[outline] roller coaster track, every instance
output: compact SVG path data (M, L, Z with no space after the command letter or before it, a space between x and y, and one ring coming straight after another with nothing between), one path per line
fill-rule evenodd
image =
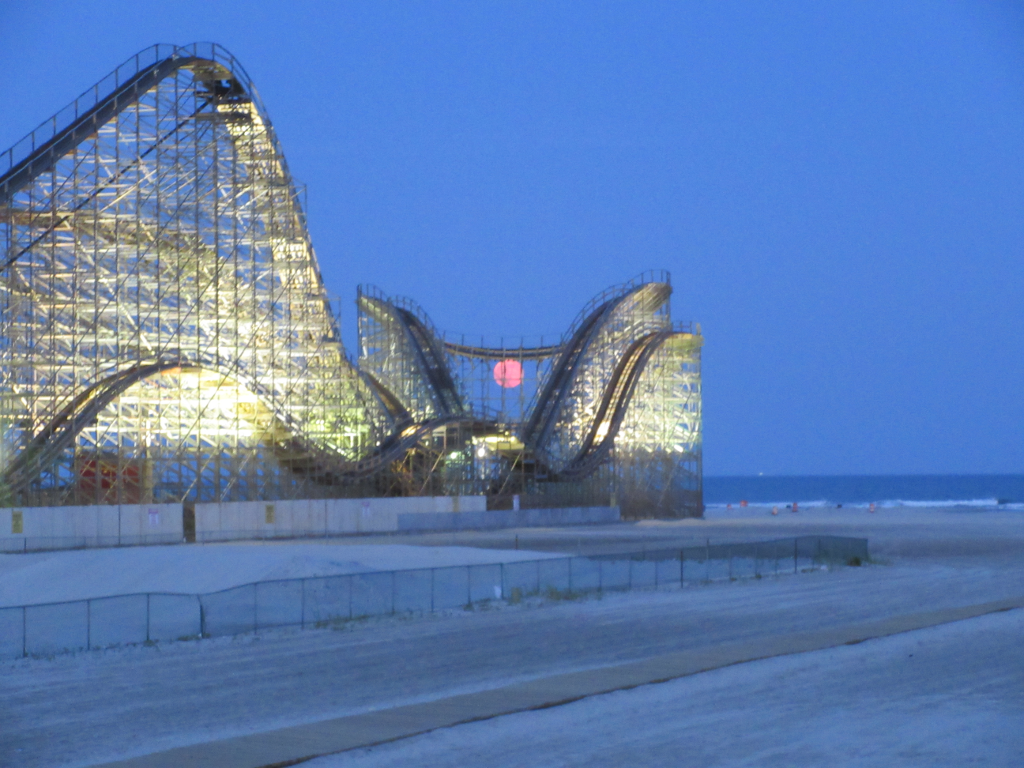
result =
M318 449L300 437L294 437L285 444L277 447L275 451L280 462L293 471L323 485L340 485L350 480L371 477L407 455L409 451L437 429L462 420L460 416L447 416L410 425L400 432L395 432L367 458L355 462L347 461Z
M636 386L650 359L664 341L672 335L672 331L667 330L647 335L633 343L618 364L602 398L583 444L577 454L557 475L559 479L575 479L588 475L608 457L634 393Z
M53 461L72 444L79 433L95 421L100 412L136 383L163 372L210 370L215 368L207 363L199 365L180 358L169 358L158 361L137 364L108 376L80 393L60 410L28 443L26 447L8 467L2 477L7 491L15 493L25 490L38 475L40 468ZM348 461L319 449L298 432L285 441L275 443L274 450L279 460L290 469L322 483L336 484L348 479L370 476L403 457L415 445L434 430L458 420L456 415L410 425L407 415L402 429L393 433L371 456L359 461ZM289 415L280 409L271 409L278 422L288 423ZM265 395L260 398L264 405L271 405ZM237 372L233 372L230 376L237 379Z
M529 419L523 429L521 438L524 443L536 448L544 445L550 438L562 407L569 396L572 383L577 374L584 357L616 310L631 301L639 302L645 298L659 299L667 296L671 289L665 283L643 283L628 290L597 306L579 325L567 343L563 345L562 351L537 398Z
M31 487L75 490L66 481L68 449L90 425L106 447L78 445L75 450L115 452L121 461L151 460L142 440L162 441L153 461L207 466L220 448L195 442L173 430L195 429L199 418L220 419L233 434L227 471L210 469L206 488L225 489L264 473L245 469L272 436L276 454L314 456L337 475L359 475L393 458L390 447L408 444L412 420L388 389L358 372L344 356L337 319L329 305L297 195L280 146L251 80L235 59L216 44L183 47L154 46L130 59L0 157L0 281L5 289L2 314L4 400L0 421L12 426L14 450L0 478L15 494ZM104 410L136 382L174 368L194 368L227 376L257 396L261 408L292 440L254 430L240 410L226 415L195 400L168 399L156 389L147 391L147 407L193 410L171 430L150 434L136 413L106 425ZM171 492L191 493L187 480ZM383 441L388 421L396 433Z
M446 341L417 304L359 291L360 360L347 358L307 230L304 211L275 133L254 85L233 56L214 44L155 46L134 56L0 157L0 336L0 426L11 449L0 475L6 494L37 503L94 503L120 495L95 493L74 479L93 455L136 472L144 463L153 496L222 500L310 492L304 481L332 486L390 471L404 477L451 459L440 487L485 489L505 464L524 478L576 481L593 474L616 446L642 457L669 435L699 467L699 393L699 352L671 341L668 274L647 273L594 297L577 315L559 344L506 349ZM531 361L514 392L493 389L509 381L492 377L494 361ZM650 464L651 478L662 477L662 466Z
M464 407L443 355L434 345L431 334L424 324L412 312L397 306L397 313L407 333L432 390L439 412L445 416L460 415L464 412Z
M57 458L74 440L85 427L92 423L103 409L136 382L167 370L181 367L181 360L165 360L147 364L139 364L114 374L85 389L52 418L48 424L35 435L4 472L3 477L7 490L15 493L25 490L38 475L40 469Z
M429 320L387 298L361 295L365 310L380 318L386 317L396 321L429 386L434 400L442 403L454 396L454 382L439 351L442 347L447 354L484 360L557 358L542 388L536 395L530 417L521 433L521 439L534 453L545 444L557 427L560 412L571 393L576 377L583 375L583 361L610 323L614 324L619 312L632 306L657 307L666 299L670 291L668 284L654 281L638 281L629 284L609 298L595 304L589 313L580 316L567 341L558 345L505 349L446 342L440 344ZM580 446L551 477L569 480L585 477L608 457L639 380L651 356L672 333L671 328L644 332L621 353L594 409ZM391 411L400 407L399 398L390 394L382 384L374 379Z
M363 365L364 373L370 377L379 389L388 393L393 401L411 413L414 405L411 400L420 398L424 388L437 418L466 415L466 409L447 363L444 348L438 341L438 335L425 316L418 316L411 302L405 301L410 306L403 306L397 300L367 293L361 287L357 302L361 313L379 324L381 334L388 337L387 341L378 338L377 342L393 347L387 351L387 357L405 358L401 362L411 364L409 368L402 366L404 393L395 392L384 380L391 370L371 371L372 365ZM379 362L386 367L397 362L391 358ZM416 377L416 371L422 379L420 383L408 380ZM411 402L402 402L403 393ZM368 286L365 290L378 290Z
M519 347L510 349L476 346L444 341L443 346L448 353L453 355L472 358L498 361L507 359L526 360L539 360L553 357L559 353L563 348L561 344L535 347Z
M193 66L203 60L196 56L173 55L142 69L47 141L36 148L34 152L0 176L0 205L7 204L16 193L40 175L52 169L56 162L128 107L135 103L141 95L181 68ZM27 248L22 250L19 256L26 252ZM7 266L15 257L2 266Z
M103 410L133 385L158 374L173 371L190 372L213 371L229 379L239 382L246 380L245 372L207 359L194 359L173 355L165 355L158 360L139 362L105 377L83 390L62 408L27 443L24 449L3 473L2 478L7 489L14 492L24 490L38 475L39 470L57 458L85 428L94 423ZM280 408L274 408L272 396L249 380L245 386L254 390L260 401L272 413L277 421L293 431L297 428L290 414Z
M30 135L31 141L20 143L32 149L25 157L14 159L14 149L2 156L10 165L0 176L0 213L36 227L31 240L10 252L0 265L0 272L7 269L91 205L167 141L173 133L213 106L241 100L259 100L246 74L223 49L210 48L214 56L201 55L195 47L177 49L145 66L135 57L135 71L123 77L121 67L111 77L116 86L101 95L85 110L74 104L74 118L59 126L57 115ZM392 423L392 432L369 456L357 461L347 460L309 439L284 407L275 406L275 399L261 389L252 377L206 360L188 360L165 352L158 361L136 363L85 386L35 434L31 435L1 476L9 492L24 491L48 465L52 464L99 415L132 385L157 374L176 369L217 370L255 390L264 406L292 433L288 440L275 442L274 451L283 466L317 480L334 482L372 475L398 459L431 432L462 417L464 408L440 350L431 343L431 333L411 312L397 307L397 314L432 391L439 410L437 418L415 422L396 394L366 371L358 374ZM76 199L74 206L45 219L39 214L28 215L10 207L14 197L125 111L138 102L142 96L182 69L192 70L195 80L204 87L196 107L183 115L166 133L154 137L151 145L120 163L112 174ZM275 135L267 134L278 154L276 160L283 164ZM37 138L52 122L51 136ZM340 336L332 314L331 323L335 337Z
M409 412L398 397L382 383L371 374L361 370L361 376L367 383L370 389L390 418L393 426L399 431L413 421Z
M53 169L57 162L125 110L135 104L142 95L182 68L191 68L208 87L207 99L162 138L167 137L193 119L210 105L248 95L233 73L221 64L199 56L177 53L143 68L31 153L0 176L0 208L7 206L15 195L41 175ZM80 211L85 210L102 192L115 188L122 177L161 145L162 140L158 140L135 159L126 163L114 174L66 213L54 216L50 224L30 242L0 263L0 272L12 265Z

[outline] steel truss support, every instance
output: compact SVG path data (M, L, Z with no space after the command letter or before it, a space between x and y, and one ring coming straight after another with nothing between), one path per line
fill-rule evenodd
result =
M418 304L365 287L358 290L359 364L346 357L288 166L255 88L237 61L217 45L156 46L132 58L0 158L0 502L32 505L269 499L348 495L487 494L493 507L508 506L514 494L527 506L619 503L627 516L701 514L700 332L671 324L668 273L648 273L594 297L557 343L475 343L440 335Z
M286 464L298 435L307 454L312 449L342 461L359 459L381 441L381 416L361 379L345 358L292 179L256 91L238 63L221 47L196 45L185 48L154 48L140 54L87 94L30 137L34 150L19 162L15 148L7 156L10 167L0 180L0 225L5 267L0 274L3 347L0 352L2 442L6 466L53 428L67 406L99 383L154 362L173 361L134 383L68 435L37 455L46 460L33 475L7 472L8 493L23 504L272 498L317 492Z
M670 285L667 273L650 273L601 294L586 306L558 344L472 344L464 338L442 340L424 311L407 299L392 299L375 289L360 291L360 363L402 411L420 418L437 412L438 396L407 326L413 316L438 367L459 385L464 408L458 430L448 429L442 450L423 452L417 463L408 459L403 467L407 488L431 486L449 493L487 494L493 507L509 507L513 494L528 506L620 503L625 516L691 516L702 512L700 382L700 350L703 339L689 327L673 326L669 314ZM516 365L519 383L499 382L496 365ZM441 363L437 351L443 348L449 360Z

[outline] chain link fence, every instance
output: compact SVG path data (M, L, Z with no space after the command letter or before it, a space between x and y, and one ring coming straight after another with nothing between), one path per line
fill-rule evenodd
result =
M275 628L324 627L353 619L403 613L425 613L462 608L497 600L518 601L527 596L565 597L594 592L657 588L794 573L830 563L859 564L868 560L867 540L842 537L810 536L778 540L583 557L550 558L517 562L374 572L256 582L208 594L143 593L65 602L0 608L0 658L40 656L123 645L234 635Z

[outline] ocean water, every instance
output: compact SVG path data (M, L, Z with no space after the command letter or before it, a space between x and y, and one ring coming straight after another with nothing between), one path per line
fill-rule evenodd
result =
M999 506L1024 509L1024 474L1008 475L892 475L798 476L705 476L704 481L704 499L707 506L736 505L743 499L752 504L784 505L796 502L801 506L867 505L874 503L880 506L955 506L976 507Z

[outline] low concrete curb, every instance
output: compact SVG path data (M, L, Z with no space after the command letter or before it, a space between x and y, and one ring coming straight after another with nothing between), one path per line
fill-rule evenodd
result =
M422 703L327 720L321 722L182 747L106 764L101 768L178 768L184 765L200 768L280 768L320 756L397 740L437 729L524 711L552 707L595 695L666 681L745 662L836 647L1024 607L1024 596L962 607L915 613L874 621L809 632L788 634L679 652L603 668L555 675L529 682Z

